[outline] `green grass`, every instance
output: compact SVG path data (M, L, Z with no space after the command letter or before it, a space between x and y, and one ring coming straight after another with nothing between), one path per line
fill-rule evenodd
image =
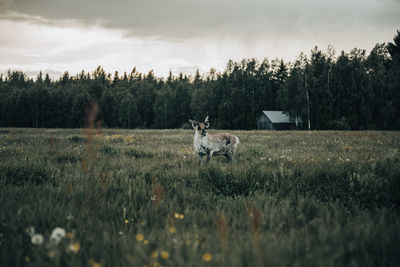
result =
M399 266L400 241L400 132L296 132L232 131L240 140L236 164L228 163L224 157L214 157L209 165L200 166L192 147L193 132L189 130L103 130L102 134L94 137L81 130L35 129L1 128L0 136L0 266L95 266L97 262L102 266L362 266ZM65 229L68 235L57 245L51 244L48 239L56 226ZM25 229L31 226L45 238L43 245L34 245ZM203 257L207 252L212 256L208 263ZM72 244L76 251L69 249Z

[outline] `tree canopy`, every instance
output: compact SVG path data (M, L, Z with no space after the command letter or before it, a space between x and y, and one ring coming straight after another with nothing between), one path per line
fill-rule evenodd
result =
M100 65L91 73L83 71L73 77L67 71L57 80L51 80L48 74L39 73L36 78L29 78L22 71L14 70L0 76L0 127L53 127L68 128L83 127L85 120L85 109L93 102L98 103L100 110L100 118L104 127L131 128L172 128L187 127L189 117L200 121L208 114L214 128L251 129L256 128L256 121L262 110L285 110L292 118L301 117L304 128L317 129L351 129L355 130L372 129L400 129L400 30L392 41L387 44L376 44L369 54L364 50L354 48L349 52L342 51L337 55L333 47L329 46L326 52L314 47L308 56L302 52L294 62L285 62L279 59L259 61L253 58L235 62L230 60L223 72L218 72L213 69L201 75L198 70L194 76L181 75L175 76L171 74L165 79L156 77L152 71L146 74L139 73L134 67L131 73L120 73L108 74Z

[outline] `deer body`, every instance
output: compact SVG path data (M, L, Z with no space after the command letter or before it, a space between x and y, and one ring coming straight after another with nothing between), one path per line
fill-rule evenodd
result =
M209 126L208 115L204 123L200 123L196 121L189 120L192 124L195 131L194 138L193 142L195 150L198 154L200 158L200 165L204 156L207 156L207 162L209 162L213 155L224 155L229 161L234 161L234 153L239 143L239 139L235 136L228 133L218 134L213 135L209 134L205 131Z

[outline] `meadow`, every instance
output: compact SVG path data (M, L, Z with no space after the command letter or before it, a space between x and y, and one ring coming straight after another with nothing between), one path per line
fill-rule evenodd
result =
M241 139L234 163L228 163L224 157L214 157L211 162L200 167L193 146L193 130L52 129L0 128L0 266L266 266L400 266L400 132L370 131L231 131Z

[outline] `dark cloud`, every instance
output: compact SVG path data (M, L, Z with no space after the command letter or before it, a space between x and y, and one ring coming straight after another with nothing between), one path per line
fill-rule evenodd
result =
M127 34L132 36L167 39L198 38L206 37L217 38L239 38L246 39L250 37L265 38L265 36L279 38L280 36L308 34L317 34L322 31L345 31L357 27L372 25L376 28L391 26L397 21L400 13L400 1L392 0L321 1L317 0L294 1L286 0L277 1L273 0L205 0L199 1L183 0L120 0L116 1L102 0L38 0L34 1L26 0L0 0L3 14L6 10L30 15L36 18L36 23L56 23L75 22L84 25L98 25L109 28L125 30ZM24 19L19 16L14 13L14 19Z
M287 0L114 0L0 0L0 56L1 60L0 72L11 67L34 72L41 69L53 69L55 76L66 69L75 74L83 68L87 70L93 69L98 65L104 65L111 73L115 70L128 71L135 65L144 73L152 69L160 75L167 76L170 70L174 73L182 72L194 74L196 68L205 73L210 67L222 70L229 59L237 60L254 57L259 59L279 57L291 62L301 52L307 53L315 45L324 50L331 44L337 50L349 51L353 48L371 49L376 43L390 41L399 27L400 0L338 0L334 1L306 0L297 1Z

